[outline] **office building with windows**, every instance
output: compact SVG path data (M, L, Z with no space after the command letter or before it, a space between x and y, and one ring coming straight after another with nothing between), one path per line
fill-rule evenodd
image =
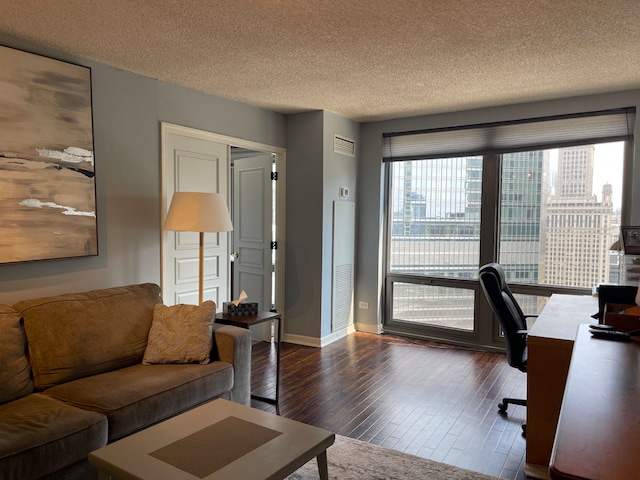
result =
M477 261L480 245L480 223L483 161L479 156L402 162L394 166L393 173L394 196L389 263L394 272L413 275L425 275L463 279L475 279L479 266ZM502 155L502 184L500 204L500 250L503 257L509 259L505 271L508 279L528 283L538 282L541 246L545 237L541 222L545 219L548 192L547 181L549 155L547 151L529 151ZM393 317L463 329L473 329L473 297L465 290L397 284Z
M613 231L616 227L612 197L612 185L603 184L600 201L593 193L594 145L559 149L555 196L550 196L547 208L546 245L541 270L540 283L573 287L590 288L599 284L609 282L611 278L611 255L609 250Z
M514 281L522 283L537 283L540 277L541 251L547 241L545 227L547 212L549 159L549 151L544 150L504 154L502 160L501 209L499 227L500 243L499 247L501 260L505 267L505 275L508 281Z

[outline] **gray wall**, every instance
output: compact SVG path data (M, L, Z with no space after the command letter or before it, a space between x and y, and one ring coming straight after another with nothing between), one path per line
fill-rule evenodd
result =
M287 116L287 193L285 303L287 334L320 340L331 334L332 267L333 219L333 201L339 199L339 186L348 186L351 191L350 201L355 201L357 158L351 158L333 152L333 134L339 134L359 142L359 124L330 112L317 111ZM304 342L304 338L298 340Z
M276 113L183 88L13 39L0 33L0 44L91 67L93 88L93 108L99 256L0 265L0 303L12 304L22 299L144 282L160 283L160 121L168 122L279 147L285 147L285 116Z
M323 184L323 214L322 219L323 231L322 240L323 244L322 255L322 300L321 339L331 334L332 312L333 252L333 202L339 200L339 186L347 186L350 191L350 197L346 201L356 201L357 195L356 187L357 179L357 157L350 157L333 152L334 133L356 141L356 156L360 139L359 129L360 124L330 112L324 112L323 133L324 157Z
M640 111L640 90L580 97L443 114L369 123L362 126L362 152L359 160L357 213L358 225L357 249L359 253L356 278L356 302L360 300L369 301L370 310L356 310L356 322L373 331L380 325L382 318L381 306L383 281L382 272L382 249L383 209L384 181L381 157L382 137L383 132L404 131L510 120L634 106ZM640 141L635 141L634 153L635 164L627 168L625 209L627 225L640 225ZM640 140L640 121L636 121L635 138Z
M318 338L321 336L322 299L323 179L323 112L318 111L286 116L287 143L286 238L285 293L286 328L287 334Z

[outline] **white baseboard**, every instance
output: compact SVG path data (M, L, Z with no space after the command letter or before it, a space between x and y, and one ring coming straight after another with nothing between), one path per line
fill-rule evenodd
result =
M284 333L283 342L313 347L322 348L356 331L353 325L350 325L345 328L324 337L320 338L290 334Z
M381 324L373 325L365 323L355 323L355 330L367 333L377 334L381 334L383 333L383 329Z
M314 337L310 337L285 333L284 333L282 341L285 343L289 343L306 346L313 347L321 347L320 339Z

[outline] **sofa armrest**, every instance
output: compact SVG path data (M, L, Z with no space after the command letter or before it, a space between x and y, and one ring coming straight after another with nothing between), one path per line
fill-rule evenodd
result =
M213 347L218 360L232 364L234 369L234 385L231 392L231 400L246 405L250 405L251 387L251 352L252 348L251 339L251 335L249 330L233 326L213 323L214 338Z

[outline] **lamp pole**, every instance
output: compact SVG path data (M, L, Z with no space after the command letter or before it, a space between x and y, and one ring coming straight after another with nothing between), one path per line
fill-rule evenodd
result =
M204 266L204 232L200 231L199 234L199 305L203 304L203 300Z

